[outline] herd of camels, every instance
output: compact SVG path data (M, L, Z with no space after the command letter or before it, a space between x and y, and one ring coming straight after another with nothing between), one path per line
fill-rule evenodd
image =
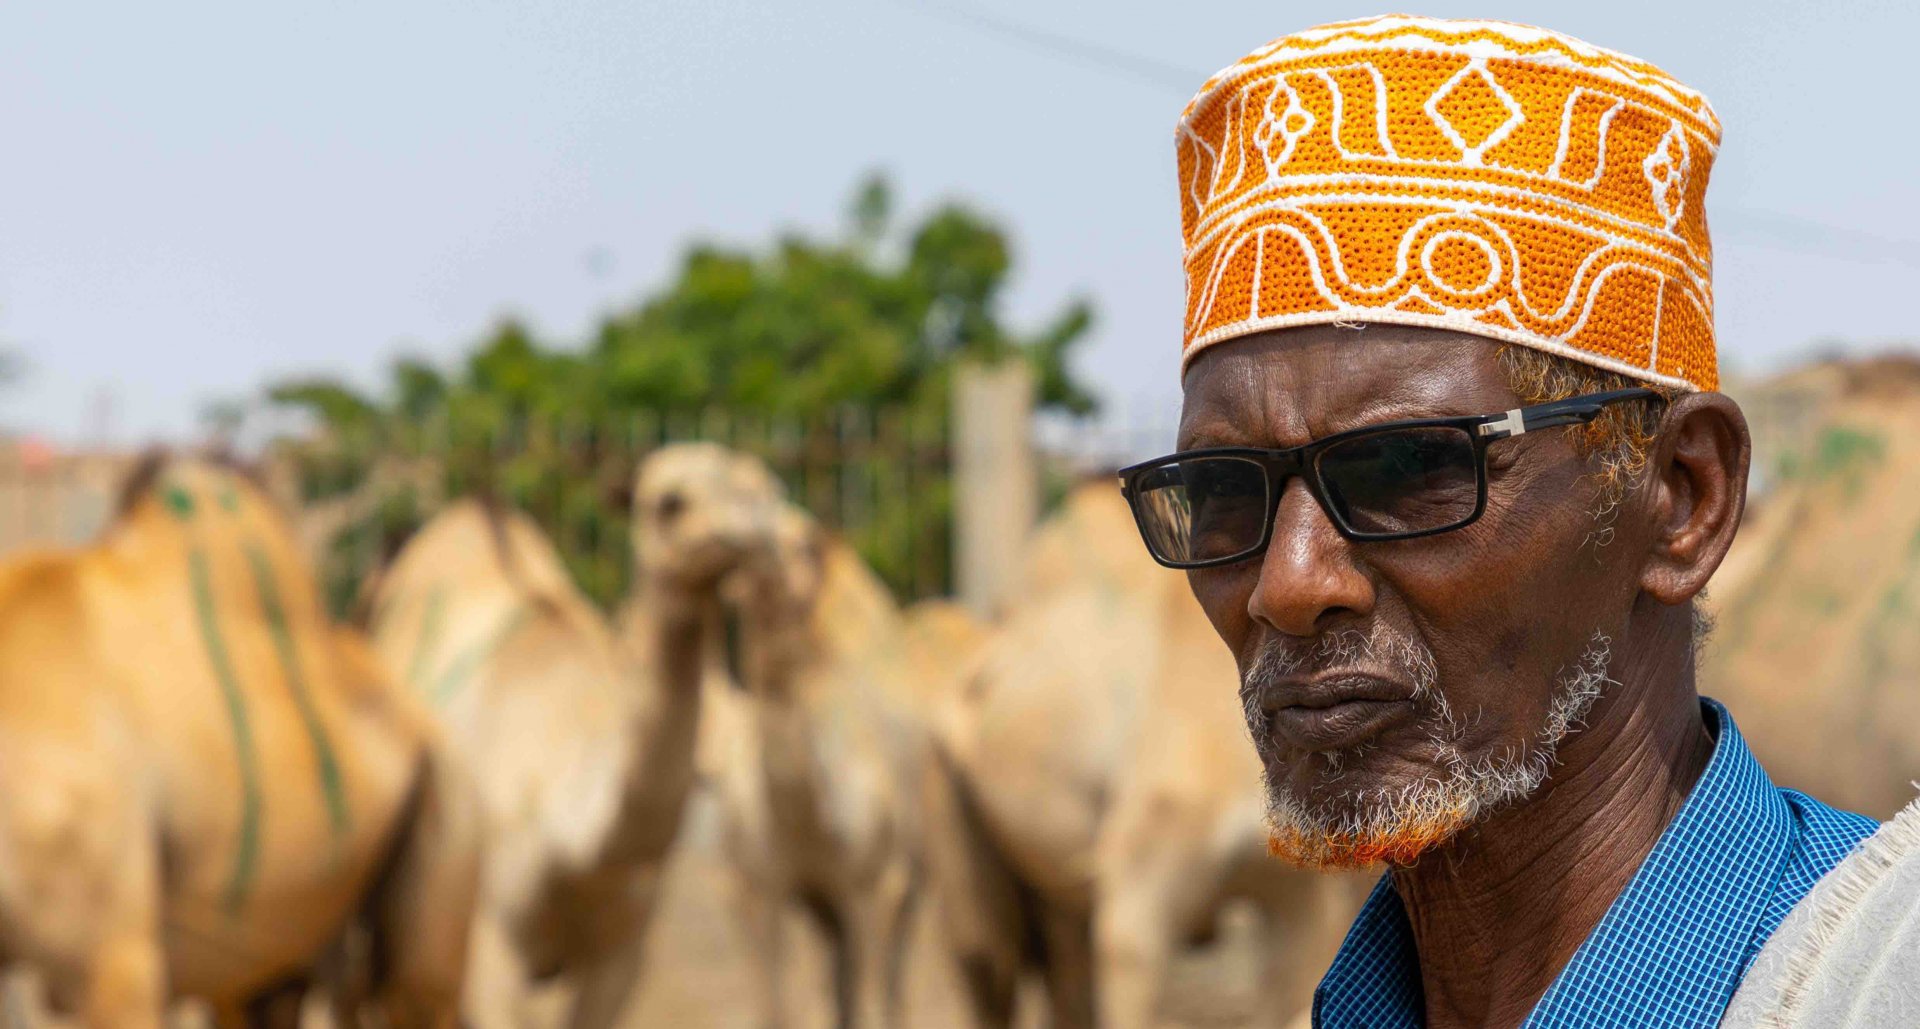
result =
M1248 897L1262 909L1275 1024L1301 1006L1353 903L1354 883L1281 869L1265 857L1257 770L1234 707L1231 663L1175 577L1146 559L1116 490L1102 481L1075 492L1031 543L1026 589L992 626L943 601L901 609L853 550L790 502L764 464L713 444L657 449L635 471L632 594L610 619L586 599L535 522L508 507L471 498L449 503L366 584L363 627L334 623L324 609L298 521L247 470L220 460L152 457L129 479L110 525L86 548L14 554L0 568L0 965L33 974L38 1019L107 1027L158 1027L189 999L216 1025L298 1025L318 1003L337 1025L523 1026L554 1018L530 1003L535 987L562 983L568 1026L613 1027L646 971L644 943L682 815L698 790L714 797L757 1025L782 1024L783 911L809 914L829 944L831 1007L843 1027L911 1026L902 984L910 918L933 916L975 1025L1012 1026L1025 978L1051 1026L1150 1026L1170 955L1208 931L1228 898Z
M216 460L152 457L129 479L111 524L87 548L15 554L0 563L0 968L32 973L37 1019L107 1027L158 1027L191 999L215 1025L298 1025L319 1011L338 1025L519 1027L554 1021L531 997L558 984L570 1027L614 1027L647 971L648 928L690 796L711 797L734 900L733 931L751 959L755 1025L782 1025L783 912L806 912L829 944L831 1009L845 1028L915 1025L902 987L911 917L932 917L974 1026L1151 1027L1174 955L1208 935L1229 901L1257 910L1263 1026L1298 1018L1368 882L1296 871L1267 858L1258 770L1235 704L1233 663L1178 577L1148 560L1117 491L1104 479L1074 490L1029 542L1019 596L989 625L942 601L901 609L854 551L793 504L761 462L710 443L655 450L634 473L632 594L610 619L586 599L535 522L505 506L465 498L447 505L365 584L363 627L334 623L324 609L298 519L243 469Z

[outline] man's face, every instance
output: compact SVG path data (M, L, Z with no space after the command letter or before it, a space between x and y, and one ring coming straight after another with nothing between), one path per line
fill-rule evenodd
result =
M1495 808L1535 792L1552 768L1555 745L1584 715L1606 681L1608 641L1618 636L1637 591L1634 549L1646 543L1624 523L1600 546L1590 469L1559 430L1496 442L1488 452L1488 501L1481 519L1457 531L1411 540L1355 543L1343 539L1298 480L1285 484L1269 549L1243 562L1189 572L1192 590L1238 661L1248 722L1265 769L1275 851L1307 865L1407 862ZM1219 344L1197 358L1186 376L1179 449L1219 446L1290 447L1358 426L1422 417L1487 414L1522 406L1501 375L1495 342L1443 331L1376 325L1360 330L1323 326L1285 330Z

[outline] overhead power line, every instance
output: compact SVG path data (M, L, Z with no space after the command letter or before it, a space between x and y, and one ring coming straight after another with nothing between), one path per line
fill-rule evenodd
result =
M1172 90L1182 97L1191 95L1207 75L1147 56L1008 21L969 8L945 4L901 2L908 9L965 26L1041 54ZM1725 233L1769 248L1825 258L1871 264L1892 264L1920 268L1920 240L1896 237L1812 220L1763 207L1714 207L1732 222L1724 225Z
M1048 56L1068 59L1097 69L1119 74L1155 85L1191 92L1204 77L1194 77L1188 69L1167 62L1003 20L971 9L940 4L904 3L912 10L946 19L1017 44Z

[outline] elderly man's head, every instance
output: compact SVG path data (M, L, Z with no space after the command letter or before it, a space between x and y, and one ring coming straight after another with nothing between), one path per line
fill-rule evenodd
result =
M1347 446L1326 451L1317 471L1292 474L1273 486L1271 538L1259 553L1189 571L1192 588L1241 667L1244 708L1267 779L1275 850L1304 864L1405 863L1492 811L1539 790L1555 766L1556 750L1608 688L1611 663L1621 647L1662 646L1690 658L1689 608L1731 539L1744 489L1747 437L1736 408L1723 395L1651 390L1604 406L1590 421L1505 437L1446 456L1447 442L1404 434L1354 457ZM1193 360L1186 378L1180 451L1243 447L1279 451L1360 429L1413 420L1484 416L1638 385L1614 373L1472 335L1416 327L1318 325L1252 335L1215 346ZM1218 529L1235 493L1187 466L1185 529L1193 540ZM1366 511L1391 511L1411 531L1456 522L1472 505L1483 473L1483 512L1463 526L1406 538L1368 539L1385 526Z
M1643 61L1535 27L1390 16L1319 26L1272 41L1206 81L1175 129L1187 287L1181 454L1128 470L1125 485L1148 545L1163 563L1188 570L1194 591L1241 664L1244 704L1269 781L1276 849L1305 863L1404 862L1516 799L1555 787L1555 769L1587 759L1577 728L1659 709L1665 719L1691 714L1691 606L1731 539L1743 498L1747 439L1737 408L1718 392L1705 191L1720 132L1716 115L1700 94ZM1635 660L1658 651L1662 675L1636 674Z

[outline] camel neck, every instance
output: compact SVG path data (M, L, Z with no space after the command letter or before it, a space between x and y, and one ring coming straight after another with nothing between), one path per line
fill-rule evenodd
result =
M709 650L716 645L718 634L714 624L718 618L717 605L680 590L654 585L647 588L643 596L641 609L647 617L647 642L658 670L657 678L664 691L671 696L698 696Z
M768 583L748 595L738 606L740 671L744 686L760 700L780 703L797 700L802 676L813 655L809 634L812 605L792 602L778 583Z

